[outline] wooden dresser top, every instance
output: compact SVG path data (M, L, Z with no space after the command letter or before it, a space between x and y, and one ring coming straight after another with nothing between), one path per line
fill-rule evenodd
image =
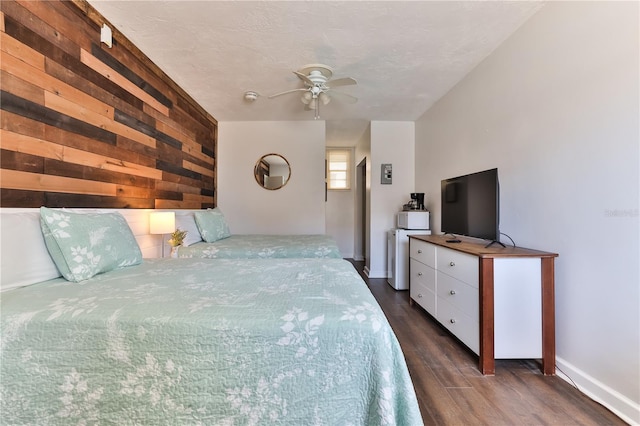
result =
M559 254L525 248L509 246L503 247L496 243L489 247L485 247L489 242L481 242L463 237L455 237L462 242L458 243L451 243L446 241L453 239L453 237L444 235L413 235L409 234L410 238L423 241L454 250L477 256L483 258L523 257L538 257L542 258L557 257Z

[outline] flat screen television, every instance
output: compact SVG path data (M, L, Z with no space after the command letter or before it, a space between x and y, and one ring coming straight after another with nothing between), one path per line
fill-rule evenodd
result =
M500 234L499 229L499 193L498 172L497 168L448 179L441 180L441 231L448 234L461 235L495 241L499 241Z

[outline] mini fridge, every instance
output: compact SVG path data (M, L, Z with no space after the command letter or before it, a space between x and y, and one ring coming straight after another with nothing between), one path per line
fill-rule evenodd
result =
M388 250L387 259L388 283L396 290L409 290L409 240L408 235L428 235L432 232L427 229L418 230L414 229L398 229L388 230Z

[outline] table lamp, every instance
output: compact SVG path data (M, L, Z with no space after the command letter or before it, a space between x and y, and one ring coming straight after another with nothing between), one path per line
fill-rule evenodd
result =
M164 259L164 245L165 247L164 235L172 233L175 231L175 212L151 212L150 215L150 234L158 234L162 235L162 256Z

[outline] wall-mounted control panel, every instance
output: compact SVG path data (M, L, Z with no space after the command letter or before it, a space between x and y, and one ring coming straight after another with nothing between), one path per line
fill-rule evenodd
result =
M392 184L392 164L381 164L381 184Z

